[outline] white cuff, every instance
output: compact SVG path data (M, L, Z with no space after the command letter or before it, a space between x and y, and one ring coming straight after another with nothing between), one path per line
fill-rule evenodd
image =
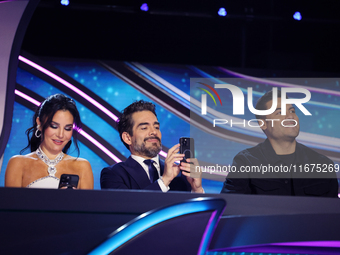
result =
M162 192L166 192L169 191L170 187L169 189L169 186L166 186L161 178L161 177L157 180L160 187L162 191Z
M203 193L200 194L205 194L205 191L203 187L202 186L203 192ZM191 191L191 192L192 193L197 193L192 190Z

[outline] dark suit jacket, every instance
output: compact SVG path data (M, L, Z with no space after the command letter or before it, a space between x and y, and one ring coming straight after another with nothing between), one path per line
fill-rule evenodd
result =
M153 183L151 183L145 171L141 165L130 156L125 162L121 162L111 166L104 168L101 172L101 176L100 181L101 185L101 189L134 189L149 190L153 190L162 191L157 181ZM187 180L180 172L179 176L175 177L170 184L170 190L175 191L191 191L191 187ZM160 159L160 170L162 175L164 171L164 162Z

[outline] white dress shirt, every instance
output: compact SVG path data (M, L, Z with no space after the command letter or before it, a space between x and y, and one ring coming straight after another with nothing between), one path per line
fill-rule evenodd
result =
M147 164L144 163L145 158L139 156L133 155L130 156L135 160L142 166L146 173L149 179L150 179L149 173L149 169ZM161 176L160 171L159 158L158 154L157 156L151 159L152 160L154 161L154 166L155 166L159 176ZM160 187L163 192L166 192L170 189L169 186L166 186L163 181L159 178L157 181Z

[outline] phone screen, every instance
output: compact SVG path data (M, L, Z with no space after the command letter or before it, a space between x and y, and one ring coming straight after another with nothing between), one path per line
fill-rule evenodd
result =
M185 155L183 160L180 161L182 162L186 162L186 159L189 158L195 158L194 141L194 139L192 138L186 137L182 137L179 139L180 147L180 153Z
M66 174L62 174L60 178L59 187L57 188L65 188L70 189L77 188L79 180L79 176L77 175Z

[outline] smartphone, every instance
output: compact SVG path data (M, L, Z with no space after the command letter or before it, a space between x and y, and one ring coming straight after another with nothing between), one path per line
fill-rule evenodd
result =
M65 188L70 189L77 188L79 180L79 176L78 175L66 174L62 174L60 178L60 180L58 188Z
M179 139L180 147L180 154L184 154L185 155L182 161L180 162L186 162L187 164L186 159L189 158L195 158L194 141L194 139L192 138L186 137L182 137Z

